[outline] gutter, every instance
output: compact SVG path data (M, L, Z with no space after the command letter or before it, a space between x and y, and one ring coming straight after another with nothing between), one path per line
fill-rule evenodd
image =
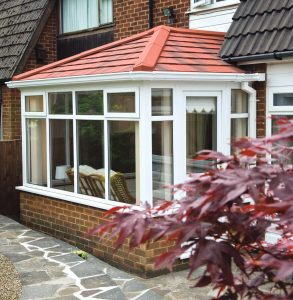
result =
M257 60L270 59L281 60L284 58L293 56L293 51L284 51L280 52L276 52L263 54L250 55L234 57L224 58L222 57L223 60L229 63L240 62Z
M140 71L138 72L134 72L116 73L95 75L91 75L68 77L47 79L10 81L6 83L9 88L26 88L50 86L95 83L119 81L159 81L157 80L166 81L194 81L200 82L204 81L209 82L240 82L263 81L265 80L265 74L261 73L250 74L238 73L211 73L177 72L154 72Z

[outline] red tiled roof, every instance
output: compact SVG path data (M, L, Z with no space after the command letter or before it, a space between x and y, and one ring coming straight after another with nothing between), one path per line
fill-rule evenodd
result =
M78 76L141 71L195 72L220 73L242 73L244 71L221 60L218 55L221 46L224 40L224 33L185 29L181 29L164 26L159 26L142 33L92 49L34 70L15 76L12 80L30 80L45 79Z

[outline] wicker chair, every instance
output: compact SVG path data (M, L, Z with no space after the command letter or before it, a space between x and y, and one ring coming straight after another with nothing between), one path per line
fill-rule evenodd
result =
M81 195L82 194L93 196L94 194L91 189L90 183L88 177L88 175L82 172L79 172L79 180L80 186L79 186ZM74 174L73 167L72 169L68 169L66 173L72 184L73 186L74 184Z

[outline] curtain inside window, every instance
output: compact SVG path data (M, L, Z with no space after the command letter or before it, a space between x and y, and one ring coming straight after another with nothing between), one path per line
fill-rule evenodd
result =
M109 23L113 21L113 15L112 0L101 0L100 17L100 23L102 24Z

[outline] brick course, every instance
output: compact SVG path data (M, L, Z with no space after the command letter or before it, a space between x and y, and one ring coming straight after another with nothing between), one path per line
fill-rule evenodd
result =
M135 273L143 277L152 277L167 272L167 270L155 270L154 261L156 257L172 248L172 244L163 240L152 243L148 246L144 245L131 251L130 252L126 244L117 251L114 251L114 242L113 238L107 237L99 241L97 237L86 236L85 232L96 225L102 224L105 220L103 216L105 211L95 208L79 204L72 203L29 193L21 192L20 195L21 221L23 224L61 239L106 261L113 265L130 272ZM187 267L186 261L177 260L174 269L182 269Z

